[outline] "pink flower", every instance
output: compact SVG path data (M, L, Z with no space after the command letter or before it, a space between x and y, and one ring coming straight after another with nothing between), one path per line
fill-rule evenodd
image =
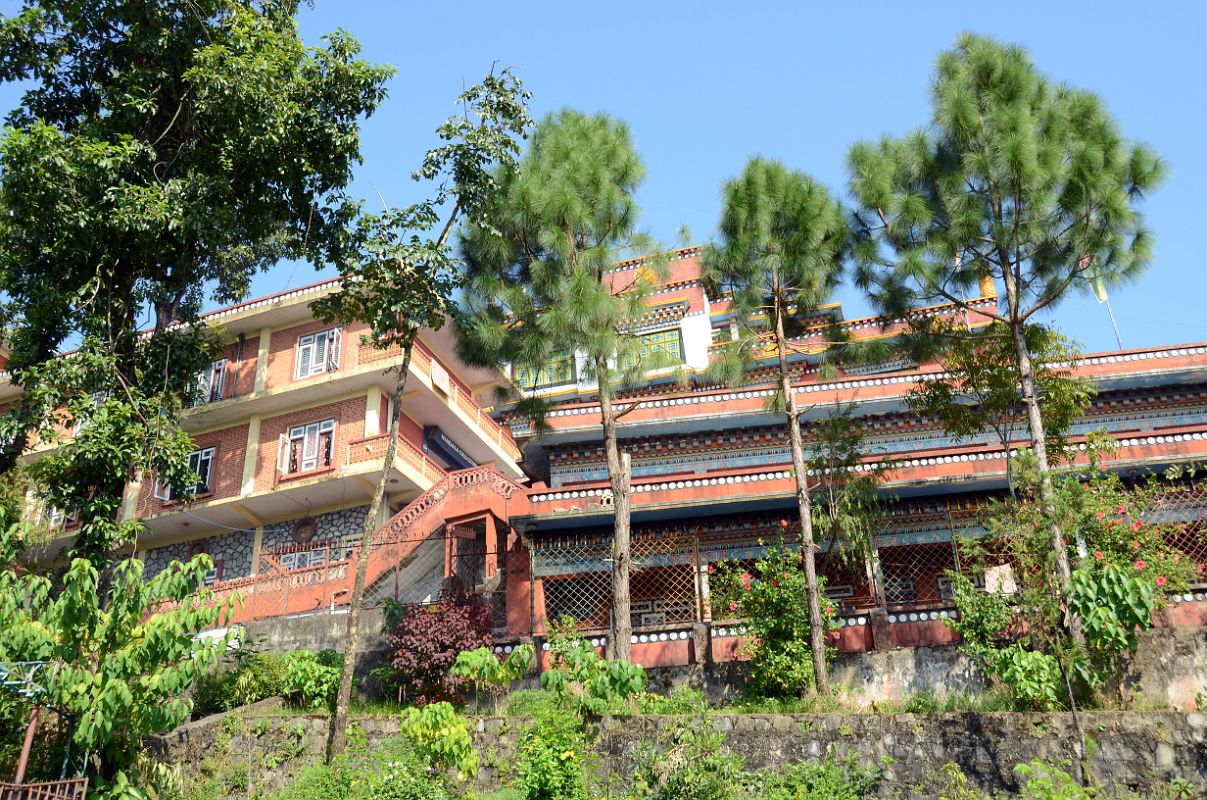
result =
M1104 512L1100 511L1096 513L1096 519L1100 520L1104 519L1105 515Z
M1139 531L1142 529L1143 525L1141 521L1134 521L1131 526L1134 531Z
M786 519L782 518L781 520L780 518L780 525L781 527L786 529L789 525L789 521Z
M1094 556L1098 561L1102 561L1104 556L1102 552L1097 550L1094 554Z
M738 607L736 603L732 602L729 605L729 610L732 612L736 611Z
M1163 576L1158 576L1156 579L1156 584L1161 587L1165 586L1166 582L1166 578Z
M1147 567L1146 562L1142 559L1136 561L1134 565L1137 570L1142 571Z
M1116 510L1117 514L1122 514L1126 513L1126 507L1123 505L1119 505Z

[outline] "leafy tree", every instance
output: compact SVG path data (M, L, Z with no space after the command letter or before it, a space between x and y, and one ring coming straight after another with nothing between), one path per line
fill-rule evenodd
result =
M80 509L79 550L101 553L132 537L107 538L125 485L153 467L185 485L185 469L167 463L183 451L157 453L160 441L183 442L173 423L205 345L198 316L207 286L220 301L241 298L253 273L285 257L337 262L346 242L345 227L357 207L343 194L359 155L358 120L376 110L391 70L357 59L358 44L344 33L332 34L320 48L305 48L295 26L296 1L207 0L45 2L26 0L20 12L0 22L0 79L28 86L0 138L0 315L12 352L9 368L25 395L6 417L0 444L0 473L7 472L52 418L89 425L90 434L56 453L57 467L72 473L72 497L37 475L42 498L64 510ZM62 373L46 366L61 348L78 341L89 372L66 384L43 382ZM117 457L108 444L151 445L152 459ZM152 337L138 334L146 314L154 318Z
M613 622L608 644L615 659L630 660L631 628L629 595L631 474L628 454L621 451L617 421L639 405L639 400L618 404L618 391L665 362L642 352L639 326L648 313L645 301L657 281L667 275L666 258L650 256L624 285L613 277L612 269L623 254L652 252L652 243L637 231L635 192L644 172L626 126L608 117L565 110L542 120L519 167L500 172L500 196L473 220L462 240L467 269L461 319L463 357L473 363L537 369L570 352L584 365L584 379L596 383L606 459L614 505L612 556ZM539 397L529 396L516 405L540 421L545 407Z
M345 277L341 291L316 301L311 307L323 320L364 321L371 329L370 341L377 349L399 349L403 360L393 371L395 379L390 399L391 416L382 472L365 516L346 629L344 652L352 655L343 663L337 698L329 732L328 757L344 751L360 623L372 539L385 498L398 446L402 401L416 338L422 328L439 329L444 325L455 282L455 264L448 246L448 238L461 217L478 213L499 189L494 169L513 165L531 122L527 106L529 94L509 69L497 75L492 72L456 99L465 111L446 120L436 132L445 144L428 152L414 179L439 181L434 197L403 209L389 209L381 215L361 215L354 227L353 246L341 268ZM451 201L451 207L441 225L440 207ZM428 235L439 223L440 231L433 239Z
M1155 482L1129 490L1118 476L1094 467L1088 480L1063 475L1053 481L1053 504L1061 526L1084 539L1092 554L1075 568L1066 589L1053 565L1056 558L1044 523L1049 519L1039 494L1039 476L1032 454L1021 457L1018 495L995 505L986 517L987 540L962 543L963 561L976 571L1007 567L1012 578L988 593L979 591L965 575L951 573L959 619L947 623L964 638L963 650L979 661L987 673L1007 686L1020 706L1037 710L1069 709L1076 714L1077 706L1119 676L1122 655L1137 649L1139 633L1154 626L1154 613L1163 606L1169 593L1183 591L1194 569L1189 560L1167 542L1180 523L1156 523L1151 512L1162 488ZM1064 622L1066 604L1082 619L1081 637L1074 637ZM1078 761L1083 748L1076 742Z
M1062 585L1067 588L1071 574L1064 533L1056 519L1043 408L1025 330L1037 314L1055 307L1070 294L1135 278L1151 260L1152 237L1135 206L1140 196L1159 185L1165 167L1149 149L1125 140L1098 96L1050 82L1021 48L965 33L951 51L940 54L932 89L931 125L904 138L854 144L850 154L851 188L859 206L856 215L858 282L883 310L895 317L922 304L942 302L1001 323L1013 343L1021 397L1039 470L1041 494ZM985 308L964 298L981 281L1000 283L1003 291L996 309Z
M176 562L145 582L141 560L125 558L113 565L108 593L102 598L100 573L89 560L76 557L59 580L17 565L23 547L21 526L3 517L0 521L0 662L41 661L46 665L37 677L37 702L72 717L71 739L74 751L85 759L103 797L140 797L138 779L132 770L142 736L171 729L188 719L191 705L184 695L195 679L216 662L221 642L199 640L195 633L221 624L229 606L212 603L211 593L197 588L212 565L207 556L197 556L187 564Z
M707 248L704 258L704 280L711 295L727 295L738 325L738 337L720 350L711 372L732 385L744 381L744 370L757 359L776 358L779 377L771 404L786 415L794 471L807 592L813 672L818 690L826 690L825 632L815 562L815 543L808 471L789 359L790 352L808 352L791 342L808 328L840 279L849 231L840 205L819 183L778 163L752 158L739 178L725 184L720 244Z
M979 435L988 427L998 438L1005 452L1007 485L1013 493L1011 450L1017 434L1026 424L1026 410L1021 400L1015 347L1005 325L996 321L976 335L958 335L949 337L937 358L946 374L921 380L906 400L914 413L937 418L949 434L962 438ZM1043 405L1047 452L1052 460L1067 460L1070 454L1066 437L1072 426L1089 405L1095 390L1091 381L1073 376L1073 368L1079 359L1079 353L1073 344L1056 332L1038 325L1028 325L1025 332L1028 351L1033 359L1035 388Z

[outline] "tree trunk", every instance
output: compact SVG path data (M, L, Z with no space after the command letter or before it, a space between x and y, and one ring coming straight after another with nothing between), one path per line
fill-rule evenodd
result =
M793 388L791 384L786 351L786 340L781 309L777 301L774 311L776 328L775 332L780 372L780 389L784 397L792 458L794 467L797 501L801 527L801 551L805 569L810 627L810 643L815 673L816 690L820 693L828 690L824 622L821 611L815 560L815 550L807 469L803 453L803 441Z
M373 535L378 528L377 517L385 499L391 470L397 450L401 412L401 402L406 383L417 330L407 329L403 345L403 359L392 395L387 449L383 461L383 468L363 525L352 594L349 601L347 625L343 651L344 657L334 711L330 720L326 756L329 763L334 756L344 753L346 745L346 735L353 678L355 671L361 614Z
M611 387L606 376L607 364L602 359L597 362L602 424L606 457L613 497L614 527L611 550L612 566L612 618L608 646L609 658L631 662L631 639L632 633L630 587L631 559L630 537L631 531L631 463L629 454L620 452L616 434L617 425Z
M1036 389L1033 366L1025 339L1025 325L1021 322L1015 322L1011 313L1010 331L1014 344L1023 404L1026 409L1032 449L1036 459L1039 480L1041 509L1048 523L1051 534L1062 597L1067 599L1071 577L1067 542L1056 513L1051 470L1046 448L1046 433ZM1079 620L1069 611L1067 620L1070 633L1079 644L1082 640ZM1008 303L1013 289L1013 281L1006 280Z

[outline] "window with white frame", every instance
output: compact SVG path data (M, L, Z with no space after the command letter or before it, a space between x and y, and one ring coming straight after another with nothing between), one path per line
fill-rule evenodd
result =
M197 394L195 405L216 402L224 399L226 374L227 372L228 360L224 358L212 362L209 368L199 373L196 384Z
M280 447L278 457L278 470L283 474L290 474L323 468L332 465L335 425L334 418L290 428L288 432L280 436Z
M327 562L327 550L325 546L286 552L277 555L277 559L283 568L291 570L320 566Z
M326 372L331 372L339 369L342 338L342 331L339 327L302 336L298 339L295 380Z
M198 476L198 481L182 491L176 491L165 481L156 480L154 490L154 496L159 499L167 501L174 501L184 497L189 497L208 493L210 489L213 462L216 448L211 447L192 452L189 457L189 469Z

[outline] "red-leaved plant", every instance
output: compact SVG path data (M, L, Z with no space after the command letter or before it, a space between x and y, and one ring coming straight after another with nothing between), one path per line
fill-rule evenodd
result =
M452 675L451 670L459 653L493 645L491 608L478 596L467 592L459 582L453 582L436 604L408 608L387 640L393 652L391 682L397 685L404 700L415 705L424 705L442 701L457 702L466 684L465 679Z

